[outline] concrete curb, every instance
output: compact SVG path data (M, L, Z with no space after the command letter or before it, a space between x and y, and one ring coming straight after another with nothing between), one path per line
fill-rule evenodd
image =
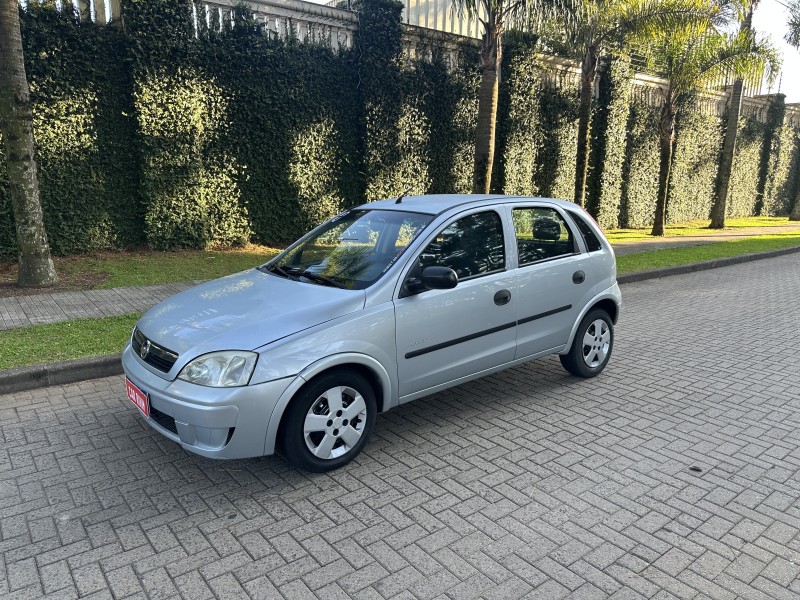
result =
M0 372L0 395L98 378L122 374L121 354L72 360L65 362L17 368ZM800 247L792 247L768 252L737 256L683 265L633 273L617 276L618 283L622 285L645 280L701 271L800 252Z
M16 368L0 372L0 395L40 388L77 382L89 379L118 375L122 373L121 354L79 359L64 362Z

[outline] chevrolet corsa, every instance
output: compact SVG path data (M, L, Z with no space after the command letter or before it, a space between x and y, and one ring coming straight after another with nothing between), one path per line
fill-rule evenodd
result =
M573 203L549 199L501 196L439 195L383 200L348 210L314 229L271 261L255 269L214 280L178 294L152 308L139 320L123 353L127 395L155 430L192 452L211 458L242 458L280 453L296 466L311 471L328 471L348 463L364 448L379 412L458 384L550 354L559 354L563 366L577 377L594 377L605 368L611 355L621 299L612 248L592 219Z

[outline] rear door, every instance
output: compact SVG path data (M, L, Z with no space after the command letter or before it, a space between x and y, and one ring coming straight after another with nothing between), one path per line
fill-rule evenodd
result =
M591 298L592 286L589 275L587 254L582 253L575 234L560 211L553 205L534 203L517 205L512 208L512 219L517 250L517 295L519 302L517 306L517 359L553 350L566 345L573 325L584 305Z
M483 210L456 217L439 229L426 246L413 260L406 276L419 276L425 267L439 265L455 269L459 279L457 286L449 290L429 290L413 295L400 294L395 303L399 390L401 399L444 383L468 376L513 360L515 352L516 288L514 273L507 270L507 250L501 215L493 210Z

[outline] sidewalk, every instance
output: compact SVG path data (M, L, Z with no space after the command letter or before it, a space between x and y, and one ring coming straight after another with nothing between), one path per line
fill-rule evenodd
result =
M0 331L37 324L52 323L84 318L101 318L142 312L170 296L195 285L200 282L179 282L159 285L128 287L94 290L29 295L0 298Z
M51 323L83 318L98 318L142 312L159 302L200 282L181 282L158 285L53 293L39 293L35 295L16 296L0 298L0 331L23 327L36 324ZM705 244L746 238L766 234L800 230L800 223L797 224L743 229L738 231L703 235L639 240L629 242L623 241L612 244L618 256L646 251Z

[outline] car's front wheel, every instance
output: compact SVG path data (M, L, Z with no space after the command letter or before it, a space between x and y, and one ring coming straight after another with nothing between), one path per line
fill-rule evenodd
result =
M602 372L609 360L612 352L614 339L613 324L608 314L604 310L597 309L589 312L582 320L577 330L571 347L568 353L559 356L561 362L565 369L574 375L586 378L591 378Z
M311 381L292 402L287 410L281 440L282 453L289 462L298 467L311 472L326 472L340 467L351 461L363 448L374 425L377 409L374 391L368 381L356 371L344 369L326 373Z

